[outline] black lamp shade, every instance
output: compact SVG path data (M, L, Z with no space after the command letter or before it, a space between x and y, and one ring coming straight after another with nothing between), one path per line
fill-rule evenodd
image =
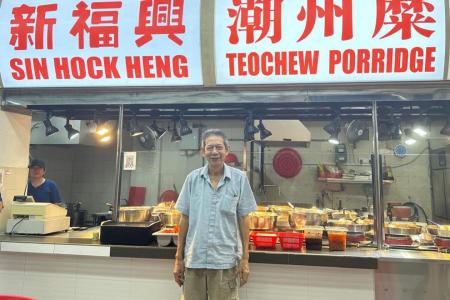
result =
M45 132L46 136L49 136L54 134L58 132L60 130L54 126L48 118L43 121L45 128Z
M192 129L188 126L187 121L182 118L181 117L179 121L180 123L180 135L183 136L187 135L192 133Z
M150 127L156 134L156 136L159 140L160 139L166 134L167 130L163 128L159 127L158 126L154 120Z

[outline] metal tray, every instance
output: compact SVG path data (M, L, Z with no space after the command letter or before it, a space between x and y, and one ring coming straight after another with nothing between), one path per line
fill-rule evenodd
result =
M385 228L385 232L386 234L397 235L405 236L408 235L418 235L421 233L422 229L420 226L414 227L396 227L388 226L386 227Z

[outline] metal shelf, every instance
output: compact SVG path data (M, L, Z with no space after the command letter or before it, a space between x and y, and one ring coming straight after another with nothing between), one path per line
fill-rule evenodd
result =
M353 179L333 178L323 178L319 177L318 180L318 181L322 182L331 183L350 184L372 184L372 181L370 180ZM383 180L384 185L385 184L389 184L394 183L394 180Z

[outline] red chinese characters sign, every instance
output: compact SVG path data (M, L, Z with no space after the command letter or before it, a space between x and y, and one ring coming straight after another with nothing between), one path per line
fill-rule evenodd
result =
M112 0L80 0L66 1L38 0L36 1L3 1L0 12L0 37L10 42L6 45L0 45L3 58L0 62L0 71L4 87L27 86L74 86L145 85L202 85L199 26L200 0L191 1L185 6L184 0L146 0L134 1Z
M402 80L443 80L445 44L445 12L444 2L439 0L301 0L293 1L271 0L225 0L216 3L215 26L216 45L225 45L216 49L216 65L227 66L216 70L218 84L281 83L314 82L340 82Z

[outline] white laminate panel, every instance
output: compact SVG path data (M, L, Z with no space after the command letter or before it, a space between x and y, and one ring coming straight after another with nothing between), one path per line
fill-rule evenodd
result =
M24 287L23 292L25 295L29 295L37 299L42 300L75 300L76 284L76 280L75 276L59 275L42 272L43 273L34 273L26 274L24 281Z
M88 246L78 245L55 245L54 254L76 255L87 256L98 256L109 257L110 255L110 247L106 246L92 246L86 245Z
M374 270L341 268L321 267L308 267L304 266L302 269L308 276L308 280L306 283L308 287L308 299L326 299L332 296L333 300L348 300L350 294L352 298L359 299L371 300L375 299Z
M246 286L246 291L241 291L241 298L244 299L245 293L248 300L271 300L275 299L296 300L307 299L307 288L306 284L307 280L307 274L302 270L301 266L277 265L262 264L250 264L250 276L249 281Z
M182 293L182 290L174 283L164 282L160 282L149 279L150 280L133 280L131 283L131 291L129 300L143 300L147 299L150 300L154 299L175 300L179 300Z
M42 244L24 243L6 242L2 242L2 246L1 251L4 252L11 252L32 253L53 254L54 250L54 245L52 244Z
M0 270L0 294L17 294L19 295L23 294L24 275L24 271L18 271L12 270L6 271Z
M131 292L130 299L133 300L158 299L179 300L182 293L181 288L174 282L172 272L173 260L141 259L132 259L131 278Z
M77 274L84 277L88 278L97 279L124 280L124 278L130 278L131 274L131 263L132 259L128 258L111 258L83 256L77 256Z
M129 295L131 294L131 286L130 281L125 278L118 280L101 279L97 279L90 277L78 277L76 281L76 291L75 300L114 300L129 299ZM158 299L156 298L148 298L151 299Z

